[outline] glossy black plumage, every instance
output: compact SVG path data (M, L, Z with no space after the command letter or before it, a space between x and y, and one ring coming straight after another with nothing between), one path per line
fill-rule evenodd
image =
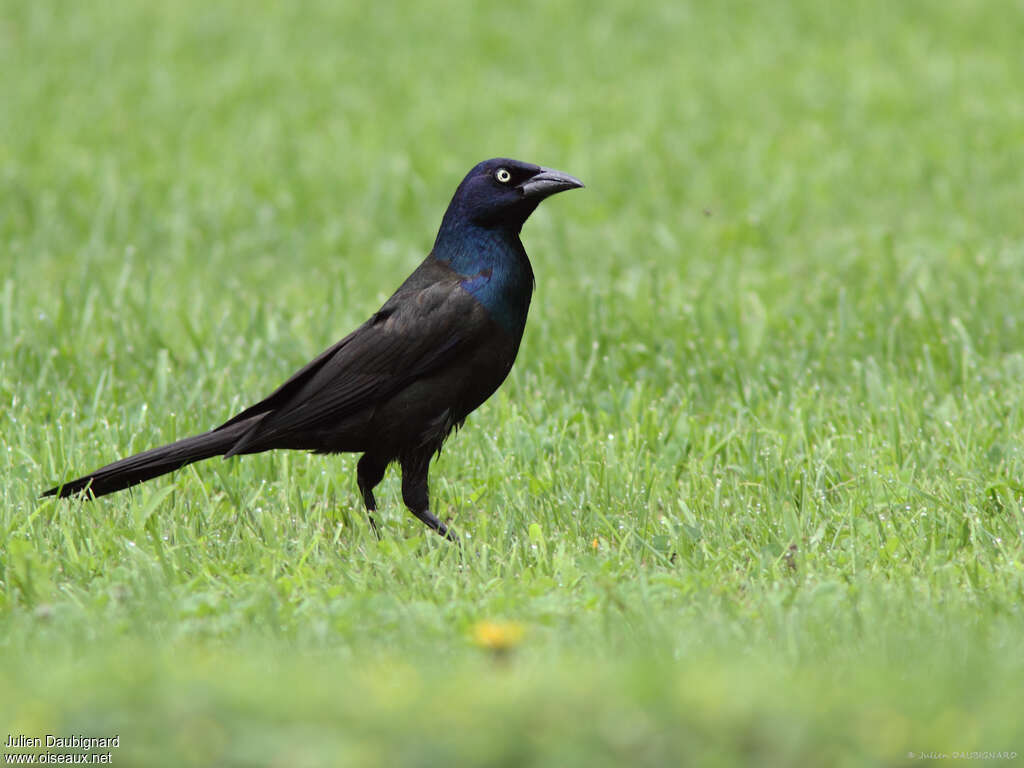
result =
M278 448L308 450L322 453L363 452L357 468L359 486L369 514L377 508L373 492L391 461L401 465L403 499L413 514L440 534L456 538L429 509L428 464L451 431L496 390L513 366L525 324L535 278L518 234L524 222L544 197L583 185L571 175L501 157L480 163L462 180L446 212L430 255L367 322L309 363L265 399L211 431L123 459L46 491L44 495L68 496L81 492L94 497L118 491L208 457L255 453Z

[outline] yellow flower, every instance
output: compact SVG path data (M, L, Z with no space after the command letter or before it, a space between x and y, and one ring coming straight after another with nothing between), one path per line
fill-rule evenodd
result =
M495 621L485 620L476 623L473 628L472 633L473 642L478 646L498 653L505 652L519 645L525 635L525 628L521 623L510 621Z

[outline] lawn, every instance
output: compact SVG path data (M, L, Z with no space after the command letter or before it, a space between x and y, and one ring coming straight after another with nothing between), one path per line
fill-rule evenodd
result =
M117 766L526 765L892 765L987 756L1002 764L1024 755L1024 98L1024 9L1019 2L582 3L307 3L0 0L0 715L6 737L118 736L118 747L93 749ZM522 349L509 381L450 441L432 471L433 510L463 535L461 550L432 535L404 509L394 469L379 489L381 541L368 530L355 481L355 457L276 453L203 463L93 504L37 498L41 490L121 456L213 427L257 399L370 315L429 250L448 199L469 166L497 154L554 166L584 179L587 189L547 201L523 229L538 281ZM3 756L60 751L0 747Z

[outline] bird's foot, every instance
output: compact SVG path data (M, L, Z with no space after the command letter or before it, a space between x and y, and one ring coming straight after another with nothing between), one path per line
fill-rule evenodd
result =
M380 541L382 538L380 530L376 521L373 515L368 511L367 514L367 519L370 525L372 531L377 541Z
M431 512L428 507L420 510L412 510L413 514L431 529L454 544L461 545L460 539L457 534Z

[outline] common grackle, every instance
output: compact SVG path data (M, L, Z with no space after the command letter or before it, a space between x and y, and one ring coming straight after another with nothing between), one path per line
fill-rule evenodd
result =
M401 466L403 500L412 513L434 531L454 541L458 537L429 510L428 464L450 433L495 391L510 371L521 343L535 278L519 236L523 224L544 197L584 185L566 173L501 157L479 163L460 183L445 213L431 253L368 321L302 368L269 396L213 430L131 456L45 491L43 495L99 496L121 490L209 457L257 453L272 449L300 449L318 453L363 452L357 466L357 481L374 531L375 489L390 462Z

